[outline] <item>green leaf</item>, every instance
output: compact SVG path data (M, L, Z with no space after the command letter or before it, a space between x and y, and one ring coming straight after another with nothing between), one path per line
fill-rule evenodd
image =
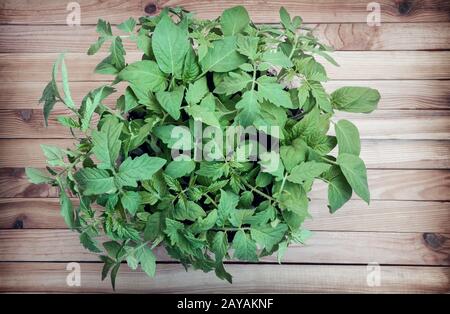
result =
M216 209L213 209L213 210L209 212L207 216L203 218L203 217L198 218L196 222L190 228L191 232L196 233L207 231L214 227L216 223L218 218L218 214Z
M114 178L110 175L108 171L100 169L92 168L83 168L78 171L74 176L75 180L82 191L84 195L100 195L105 193L110 194L116 192L117 189L114 183Z
M239 109L239 112L235 119L243 126L247 126L251 125L258 116L260 112L260 107L257 96L257 92L253 90L249 90L251 91L246 91L243 95L241 100L236 104L236 108Z
M174 218L178 220L185 220L194 221L201 217L207 216L206 215L206 214L202 207L192 201L187 201L185 202L180 200L175 207L174 212Z
M222 231L217 231L219 232L216 232L212 240L211 247L212 251L215 255L216 262L217 261L221 261L226 256L228 249L228 242L227 235L226 233Z
M238 195L228 191L221 190L221 194L220 199L218 206L218 211L219 219L218 223L222 226L225 221L230 216L231 212L235 210L239 202L239 198Z
M339 150L339 154L346 153L354 155L359 156L361 148L359 132L356 126L347 120L339 120L335 125L336 138L337 138Z
M331 94L333 107L339 110L343 111L361 113L369 113L376 109L378 103L380 99L380 95L378 91L374 89L363 87L343 87L338 89Z
M122 23L117 25L117 27L121 30L125 32L132 33L136 25L136 21L132 18L131 17Z
M126 113L137 107L139 105L138 100L131 87L127 87L125 90L124 95L125 104L123 109L124 113Z
M254 262L258 261L256 249L257 249L256 244L243 230L238 230L235 235L232 244L234 251L234 258L245 261L249 261Z
M85 248L94 253L100 253L102 252L100 248L98 248L97 242L86 232L84 232L80 234L80 242L83 246Z
M342 173L339 167L333 166L330 172L334 173L332 177L328 178L328 200L330 212L333 213L344 205L351 198L352 194L352 189L351 187Z
M109 50L111 54L110 55L110 61L113 66L119 71L121 71L125 66L125 60L124 56L126 52L125 51L123 46L122 39L119 37L115 37L115 38L112 42Z
M159 69L157 64L154 61L146 60L135 62L130 64L121 71L118 75L118 79L122 80L127 81L133 85L133 89L137 89L146 95L150 92L155 92L164 90L167 86L167 81L165 76Z
M345 177L350 185L357 195L359 195L365 202L369 204L370 200L370 193L368 188L367 175L367 171L364 163L359 157L345 153L338 155L337 161Z
M214 111L208 110L201 106L197 105L189 106L186 110L189 114L194 120L199 121L205 124L219 128L220 128L220 126L219 119L217 115Z
M187 32L174 24L171 18L167 15L163 15L155 29L152 38L152 46L154 55L161 70L165 73L174 75L177 77L181 77L185 57L191 47L188 39Z
M95 111L100 104L103 99L104 99L104 95L103 90L107 87L105 86L104 86L99 89L98 89L94 91L96 92L92 93L93 98L89 97L85 98L85 101L82 112L81 125L81 130L84 132L89 128L93 115Z
M169 163L164 171L165 173L174 178L179 178L188 175L194 171L196 166L195 162L192 160L174 160Z
M283 146L280 147L280 156L287 171L291 171L295 166L299 164L306 159L306 155L308 151L307 145L305 143L302 139L295 139L291 145Z
M229 72L215 89L214 92L218 94L232 95L242 90L248 86L252 81L252 77L245 72Z
M154 254L150 248L146 246L141 247L138 251L137 249L136 255L140 263L141 267L141 269L149 276L153 278L156 272L156 258Z
M159 212L155 212L148 218L144 232L144 240L147 241L154 241L158 236L162 234L163 230L164 215L163 214Z
M257 79L258 87L258 97L269 101L275 105L280 107L289 108L294 108L289 93L283 90L283 86L278 83L276 77L262 76Z
M275 227L273 227L269 224L265 225L256 227L250 229L251 236L261 248L266 248L266 250L271 251L273 247L279 243L284 237L288 229L287 224L279 224Z
M134 191L126 191L122 194L121 199L121 203L124 208L128 210L129 213L133 216L135 215L140 206L141 202L141 198L139 193Z
M210 71L217 72L228 72L236 69L242 64L246 62L246 58L238 53L236 50L236 37L226 37L221 40L214 41L212 48L209 48L206 55L200 62L202 69L205 73Z
M190 105L194 105L199 103L205 96L209 91L207 84L206 78L202 76L202 78L189 85L189 87L186 93L186 102Z
M115 179L116 179L117 183L123 186L137 187L137 181L147 180L151 179L154 174L163 167L167 160L157 157L151 157L147 155L142 155L133 159L129 157L120 165L118 173Z
M298 215L304 217L308 216L308 206L309 202L307 197L306 192L302 185L286 182L284 188L279 197L280 202L280 206L288 210L293 212Z
M320 82L310 82L309 85L311 88L311 92L316 101L316 103L319 107L319 108L325 112L331 112L332 108L330 100L328 95Z
M237 38L237 51L241 54L247 56L249 59L254 60L256 59L258 55L257 51L258 49L259 39L258 37L246 36L239 35ZM253 71L255 66L248 64L250 67L249 71ZM240 67L244 66L245 69L246 64L242 64Z
M295 167L291 170L291 174L286 178L292 182L301 184L305 181L312 180L317 177L318 177L323 173L329 169L331 166L330 164L313 161L307 161L309 162L304 162L299 165Z
M63 216L64 220L68 227L73 228L77 227L76 226L76 222L75 222L73 206L72 202L63 188L61 188L60 193L60 197L61 215Z
M95 130L92 134L92 140L93 144L92 151L101 163L96 166L101 169L114 169L116 161L119 156L121 146L121 142L119 138L122 130L123 124L118 121L115 117L111 116L106 119L102 126L100 131Z
M61 66L62 82L64 94L64 102L66 106L74 110L75 110L75 105L73 100L71 94L69 86L68 75L66 65L63 56L61 58Z
M65 155L65 153L61 148L54 146L41 144L40 146L44 154L47 159L47 162L49 166L58 167L64 167L65 165L64 159Z
M222 31L225 36L232 36L239 33L247 27L250 21L250 19L247 10L242 6L237 6L225 10L222 14L220 20Z
M26 167L25 172L29 181L34 184L49 184L54 182L54 179L50 177L45 173L37 169L31 168L27 168Z
M180 109L184 94L184 86L180 86L171 91L161 91L156 93L156 97L161 106L168 112L170 116L176 120L180 118L181 113Z
M44 104L43 111L45 125L48 126L48 119L50 114L53 109L54 105L58 102L57 98L56 93L55 94L53 83L50 81L46 86L40 99L39 102Z
M262 61L266 62L274 66L280 66L284 68L289 68L293 66L292 62L282 51L278 50L276 51L268 51L264 53L262 57Z
M218 163L212 162L203 162L201 163L200 164L200 169L196 171L196 174L207 177L211 178L212 180L216 180L220 178L223 175L224 171L224 164L222 163L216 162Z

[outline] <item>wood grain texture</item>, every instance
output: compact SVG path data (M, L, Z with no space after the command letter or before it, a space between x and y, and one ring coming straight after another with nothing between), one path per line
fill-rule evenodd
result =
M450 289L449 278L450 273L448 267L387 266L381 266L381 285L372 287L367 284L367 275L370 270L367 266L300 265L251 265L226 265L233 276L233 284L229 284L216 278L213 274L190 270L186 272L182 266L177 264L158 264L156 277L151 279L141 272L131 270L125 265L121 266L116 283L116 291L120 293L236 293L448 293ZM112 289L109 281L101 281L99 275L102 266L96 263L81 263L81 287L69 287L66 283L66 278L70 271L66 270L67 263L8 263L0 263L0 272L1 276L0 287L0 292L54 292L77 293L111 293Z
M368 168L413 169L411 168L430 169L446 169L450 168L450 146L448 141L422 140L362 140L362 146L361 157L365 162ZM45 158L40 148L41 144L54 145L64 148L68 148L73 147L75 140L67 139L0 139L0 167L10 168L33 167L46 167Z
M372 27L364 23L353 24L349 23L339 24L307 24L303 26L312 28L314 33L322 43L332 46L336 50L442 50L450 48L450 23L384 23L378 27ZM77 27L45 25L0 25L0 53L7 53L59 53L63 51L74 53L86 53L90 45L96 41L98 36L95 30L95 26L81 26ZM123 43L127 52L137 51L136 43L125 39Z
M405 170L393 170L369 169L368 172L369 183L372 200L400 200L431 201L450 201L450 171L446 170L419 170L415 169ZM0 168L0 198L53 198L58 196L58 189L45 184L39 185L32 184L26 179L24 168ZM327 195L327 186L319 182L315 183L310 195L313 199L326 199Z
M418 109L422 110L431 109L450 109L450 81L446 80L388 80L358 81L351 80L347 81L330 81L325 84L327 91L331 92L343 86L364 86L378 89L382 96L378 105L378 110L397 110L402 109L414 110ZM38 109L42 108L38 101L47 82L3 82L0 86L0 109ZM92 89L99 87L103 83L99 82L71 82L70 86L75 103L79 104L84 96ZM110 96L103 102L108 105L114 105L116 97ZM124 92L125 83L116 85L118 95ZM62 108L62 105L57 105L56 108Z
M450 51L338 51L332 54L341 67L336 67L323 60L318 60L324 64L330 79L362 80L391 79L450 79L450 63L446 62L450 59ZM53 53L3 53L0 60L0 74L6 82L24 81L28 82L49 81L52 66L58 55ZM96 65L107 56L104 52L91 56L87 56L81 53L67 53L66 58L70 81L110 81L112 76L93 73ZM128 53L127 62L133 62L139 60L141 56L139 53ZM24 72L18 69L26 69Z
M370 207L361 200L352 200L336 213L332 214L328 212L326 200L313 199L309 210L314 219L305 222L305 228L322 231L332 230L337 231L362 231L395 232L450 233L450 227L448 223L450 219L450 202L396 201L372 201ZM24 198L11 198L9 199L0 199L0 229L66 229L67 227L60 213L60 207L58 199ZM73 199L74 204L77 204L77 200Z
M82 15L81 24L96 24L98 17L106 18L113 23L119 23L131 16L136 17L146 14L144 10L148 4L147 11L152 14L158 14L163 7L175 7L180 6L195 13L199 18L217 18L225 8L237 5L244 5L248 10L254 22L261 23L272 23L280 21L278 11L282 4L293 15L301 15L306 23L329 22L337 23L344 22L366 22L368 13L367 1L361 0L348 1L344 0L320 0L316 1L302 0L267 1L249 0L240 1L228 0L219 2L206 0L167 0L153 1L131 0L127 1L115 0L102 1L98 0L79 0ZM42 1L37 5L32 5L25 0L3 0L0 9L0 24L57 24L66 25L66 20L69 13L66 9L67 4L57 0L50 0ZM395 0L380 0L381 22L426 22L449 21L450 6L448 1L442 0L403 1Z
M424 110L418 111L406 110L388 111L376 111L369 115L338 112L333 120L347 119L354 123L358 128L362 139L398 139L445 140L450 139L450 110ZM69 129L61 125L57 120L58 116L63 115L74 116L69 110L59 109L53 111L49 119L47 128L44 123L43 112L41 109L24 109L20 110L0 110L0 138L71 138L73 137ZM334 136L334 129L332 126L329 133ZM97 119L93 119L93 123L96 123Z
M440 233L395 233L373 232L355 232L315 231L314 236L310 238L306 246L291 245L285 254L283 259L285 263L332 263L343 264L366 264L372 262L376 262L380 264L409 265L450 265L450 234ZM0 233L0 261L99 261L98 255L87 251L80 243L77 232L60 229L10 230L2 229ZM159 261L171 261L163 247L158 247L155 252ZM277 263L277 255L261 258L265 262Z

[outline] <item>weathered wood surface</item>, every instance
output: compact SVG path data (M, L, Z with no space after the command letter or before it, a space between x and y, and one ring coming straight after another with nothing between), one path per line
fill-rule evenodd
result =
M325 231L329 230L338 231L364 231L383 232L450 233L450 226L447 222L450 218L450 203L437 201L394 201L372 200L370 207L362 201L356 199L351 201L341 210L333 214L329 213L327 209L327 200L313 199L311 203L309 211L314 218L305 222L305 227L312 230ZM47 199L37 198L1 198L0 203L0 229L68 229L60 213L59 200L52 198ZM78 200L74 199L74 205Z
M347 80L343 81L330 81L324 84L329 93L343 86L364 86L378 89L382 97L378 106L378 110L420 110L433 109L446 110L450 108L450 81L446 80L376 80L364 81ZM0 109L40 109L43 107L37 103L47 82L3 82L0 86ZM84 96L92 89L102 86L102 82L72 82L71 87L72 95L75 102L79 104ZM115 105L115 99L111 96L106 99L104 103L110 105ZM118 84L116 87L119 94L124 92L124 84ZM57 105L56 108L62 108L62 105Z
M376 262L380 264L407 265L450 265L450 234L426 233L411 233L355 232L315 231L314 236L310 238L306 246L291 245L282 260L287 263L327 263L331 262L339 264L366 264L372 262ZM77 234L69 230L57 230L53 229L47 230L27 230L0 230L0 261L91 261L98 261L98 255L89 252L81 246ZM172 261L162 247L155 250L159 261ZM278 258L274 255L262 258L262 261L276 263Z
M258 23L277 23L279 19L278 11L281 4L293 15L301 15L304 21L308 23L325 23L329 22L338 23L346 22L355 23L366 23L369 12L367 7L368 2L364 0L318 0L314 1L306 0L261 1L255 0L238 1L234 0L219 1L199 0L173 0L153 1L131 0L127 1L117 0L102 1L98 0L79 0L81 12L81 19L83 24L96 24L99 17L104 17L113 23L119 23L131 16L136 17L147 14L158 14L163 7L174 7L179 6L196 13L197 17L204 18L216 18L224 9L237 5L244 5L248 10L254 21ZM66 25L67 16L71 12L67 10L67 3L56 0L41 1L37 6L25 0L3 0L0 7L0 24L53 24ZM380 0L381 22L446 22L450 21L449 15L450 5L447 0L428 0L416 1Z
M363 23L354 24L350 23L324 24L305 24L304 26L312 29L314 34L324 43L332 47L336 50L426 50L430 49L441 50L450 48L450 35L448 31L450 23L436 23L432 22L423 24L407 23L386 23L379 27L373 27ZM90 45L96 41L98 36L94 26L65 27L48 25L43 26L37 25L0 25L0 53L40 53L44 52L57 53L64 51L75 53L86 53ZM136 44L129 40L124 40L124 46L127 51L137 51ZM70 37L70 42L66 39Z
M343 208L333 215L328 214L326 186L320 182L314 185L310 210L314 218L304 224L315 233L306 247L293 247L287 252L285 265L277 265L274 257L267 257L262 264L229 264L228 269L235 275L233 286L218 280L213 275L195 271L186 272L179 264L165 264L169 259L163 251L159 251L158 274L155 279L149 279L139 272L132 272L124 265L118 277L118 292L205 292L209 293L264 292L437 292L450 293L450 241L450 118L450 2L443 0L380 0L381 27L367 26L367 1L327 0L242 1L176 0L153 1L79 0L82 26L72 27L66 25L67 5L59 0L2 0L0 7L0 292L111 292L110 283L100 281L100 265L96 256L86 252L80 245L76 234L67 229L59 212L56 188L45 185L32 185L25 179L24 166L45 167L45 162L38 144L53 144L68 148L73 144L69 133L56 124L55 117L66 110L59 104L48 128L43 127L42 107L36 103L50 75L51 66L59 53L65 51L74 99L78 104L88 91L109 81L111 77L92 73L95 66L105 55L105 51L91 58L84 53L96 38L95 25L99 17L116 24L132 16L158 13L164 7L182 6L201 17L216 18L224 8L244 4L257 23L278 23L278 8L283 5L294 15L299 14L321 40L339 50L333 54L341 67L327 66L331 80L325 84L328 91L344 86L368 86L378 89L382 97L377 111L370 115L347 114L339 113L336 119L347 118L360 128L363 149L362 157L367 163L372 200L370 207L355 197ZM81 261L82 286L77 288L66 286L66 264L70 261ZM381 287L371 287L366 283L369 262L381 263ZM133 43L125 40L129 63L140 58ZM113 107L115 96L104 102ZM123 84L118 85L118 94L123 92Z
M189 270L187 273L181 265L173 264L157 264L157 276L151 280L140 271L132 271L124 264L119 272L115 291L123 293L184 293L188 291L192 293L346 293L444 293L448 292L449 280L449 267L387 266L381 266L381 281L379 286L371 286L367 284L367 274L374 269L364 265L338 265L278 265L262 264L257 266L251 265L226 265L234 277L232 285L219 280L211 273L207 274L197 271ZM77 293L111 293L112 289L108 281L100 281L101 265L94 263L81 263L81 287L69 287L66 283L66 278L70 271L66 271L66 263L16 263L6 262L0 264L0 271L2 277L0 292L54 292Z
M336 51L333 56L340 66L336 67L322 60L330 78L334 80L362 80L393 79L397 80L418 79L450 79L450 64L446 61L450 60L450 51ZM51 68L58 55L54 53L5 53L0 60L0 72L4 81L13 82L31 82L46 81L50 79ZM87 56L83 53L66 53L66 60L70 81L111 81L112 76L93 73L95 66L108 55L104 53L99 53L93 56ZM139 53L130 53L126 55L127 62L133 62L139 60L141 56ZM19 71L17 67L25 69L27 71Z
M450 201L450 171L446 170L425 170L411 169L407 170L391 169L386 170L380 169L369 169L368 172L370 192L372 200L401 200L405 201L409 200L422 201ZM38 197L49 198L56 198L58 192L56 188L45 184L37 185L31 184L26 178L24 168L0 168L0 198L34 198ZM325 184L318 182L314 186L310 196L315 199L326 199L327 192Z

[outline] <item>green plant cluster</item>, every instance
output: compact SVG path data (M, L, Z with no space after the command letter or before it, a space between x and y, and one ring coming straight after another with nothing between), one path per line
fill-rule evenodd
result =
M353 191L368 204L370 198L365 164L359 157L361 147L358 129L348 120L331 121L335 110L367 114L375 109L380 97L376 90L362 87L341 87L329 95L322 86L328 79L324 66L317 61L317 56L337 65L328 53L330 49L321 43L303 26L301 17L292 18L284 8L280 9L281 26L254 25L244 7L238 6L226 10L216 20L201 20L181 9L166 9L159 16L139 18L139 24L132 18L117 26L121 35L113 34L111 25L102 19L97 24L98 40L89 48L88 55L96 53L109 42L109 55L96 66L95 72L114 76L112 83L91 90L77 106L70 93L67 69L62 55L54 65L52 77L41 97L46 124L54 105L61 102L71 113L57 117L57 121L72 132L77 145L69 149L42 145L48 164L47 171L28 168L26 173L32 183L59 186L61 212L68 226L79 232L81 242L85 248L100 255L104 265L101 277L111 276L113 285L118 271L124 260L132 270L139 267L150 276L155 276L157 258L153 249L163 246L170 256L187 267L215 272L219 278L233 281L223 264L226 259L254 262L277 251L279 261L291 243L303 243L311 233L301 226L308 217L308 193L317 179L328 184L328 208L332 214L351 198ZM240 161L233 157L215 161L172 158L171 151L176 142L171 133L177 125L192 130L195 121L222 130L230 126L252 126L259 130L267 130L277 125L282 132L272 134L280 143L279 151L266 151L258 161ZM124 40L134 42L142 54L142 59L127 64ZM104 104L105 99L113 95L120 84L126 85L113 107ZM266 172L263 164L277 158L281 159L277 168ZM247 144L244 139L237 147Z

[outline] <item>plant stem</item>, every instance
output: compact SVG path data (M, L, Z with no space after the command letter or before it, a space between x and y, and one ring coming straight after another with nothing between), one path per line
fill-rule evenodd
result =
M338 165L339 167L339 164L329 159L322 156L321 155L321 159L323 159L323 160L328 162L334 165Z
M255 187L244 181L243 182L243 183L246 187L250 189L254 192L274 202L277 202L277 200L265 193L259 190Z

